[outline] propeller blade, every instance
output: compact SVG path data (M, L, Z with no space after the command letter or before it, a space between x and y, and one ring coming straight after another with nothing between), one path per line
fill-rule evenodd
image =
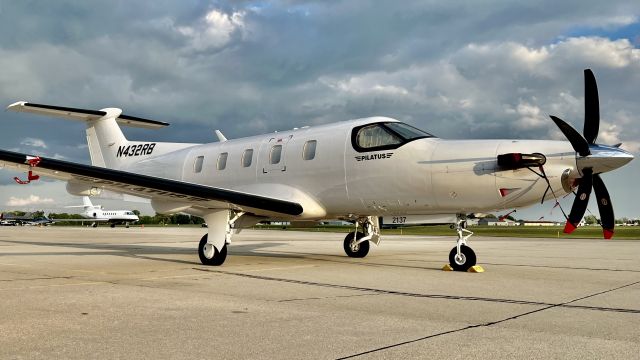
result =
M593 187L596 196L603 229L604 238L609 240L613 236L615 221L613 209L610 197L606 187L600 176L597 174L593 176Z
M590 155L589 144L585 138L581 135L570 125L564 121L559 118L552 115L551 118L569 141L576 152L578 152L581 156L585 156Z
M589 200L589 198L592 188L593 177L591 168L586 168L582 170L583 174L579 184L577 193L575 198L566 224L565 223L564 233L570 234L575 230L582 219L586 211Z
M597 85L593 72L589 69L584 69L585 93L585 119L583 131L584 137L589 144L594 144L597 138L599 130L600 115L599 112L599 99Z

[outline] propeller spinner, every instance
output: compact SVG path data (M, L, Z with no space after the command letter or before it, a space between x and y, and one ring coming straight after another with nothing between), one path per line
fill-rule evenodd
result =
M595 190L603 229L604 238L609 239L613 236L615 219L610 197L605 185L599 174L608 171L613 170L624 165L633 159L633 155L614 146L599 145L595 143L598 135L600 119L599 110L599 100L597 86L593 72L589 69L584 69L585 87L585 117L583 135L579 134L572 126L554 115L551 118L567 138L578 155L576 161L579 171L582 175L578 190L564 229L564 233L570 233L574 231L583 217L587 207L592 188Z

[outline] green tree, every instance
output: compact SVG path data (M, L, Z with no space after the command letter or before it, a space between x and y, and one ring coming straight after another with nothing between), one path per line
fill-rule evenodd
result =
M588 225L592 225L597 224L597 218L593 215L586 215L584 218L586 224Z

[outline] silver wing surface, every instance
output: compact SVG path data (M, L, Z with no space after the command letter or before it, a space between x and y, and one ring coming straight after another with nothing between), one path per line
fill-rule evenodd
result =
M99 189L104 189L151 199L155 201L161 201L191 204L195 208L205 211L209 209L235 209L262 215L276 215L280 214L295 216L303 213L303 208L301 204L295 202L248 193L186 182L87 165L43 157L39 157L36 167L31 166L27 160L34 157L26 154L0 150L0 165L23 171L30 171L34 174L82 184Z

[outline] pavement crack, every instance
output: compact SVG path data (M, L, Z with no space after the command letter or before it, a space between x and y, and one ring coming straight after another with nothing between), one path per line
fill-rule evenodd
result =
M505 266L518 267L526 267L539 268L556 269L577 270L600 271L623 272L627 272L640 273L640 270L622 269L601 268L579 267L554 266L544 265L517 264L499 263L490 263L484 262L483 265Z
M368 293L370 294L366 294L344 295L338 295L334 296L318 297L298 298L288 299L278 300L275 302L294 302L298 301L319 300L333 299L344 298L349 298L358 297L369 296L373 296L382 295L378 293Z
M343 357L336 358L336 360L349 359L398 347L405 345L422 341L437 337L460 332L476 328L489 327L526 316L558 307L575 307L569 305L576 302L629 287L640 283L640 281L634 282L610 289L591 294L562 303L554 304L537 309L514 315L500 320L471 325L456 329L442 332L410 340L388 345Z
M45 280L65 279L70 280L74 278L75 277L67 276L63 276L61 277L42 277L28 278L8 279L4 279L0 280L0 282L11 282L24 281Z
M347 290L360 291L371 293L410 297L436 299L486 302L503 303L523 305L541 306L549 308L554 307L562 307L589 310L629 313L635 313L640 314L640 310L623 308L608 308L593 306L570 305L574 302L613 291L640 283L640 281L625 285L617 288L611 289L567 302L563 303L554 303L535 301L500 298L479 297L454 295L413 293L401 291L336 284L274 277L236 272L214 270L199 268L193 268L194 270L218 274L234 276L266 281L272 281L303 285L341 289Z

